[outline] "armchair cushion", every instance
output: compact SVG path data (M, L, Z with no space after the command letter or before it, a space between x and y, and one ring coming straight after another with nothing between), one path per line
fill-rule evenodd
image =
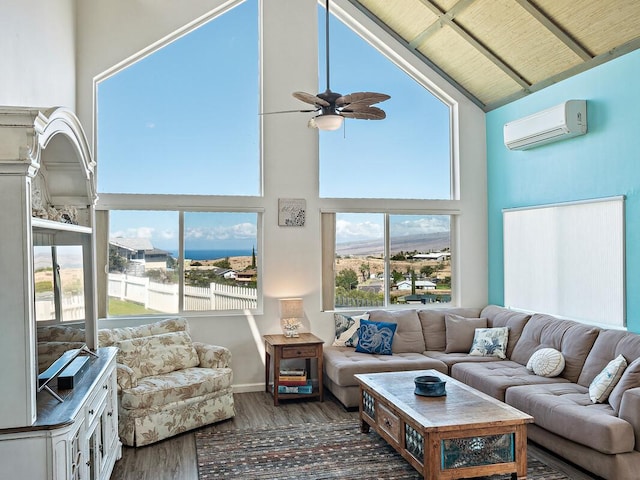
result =
M122 392L121 401L121 408L129 410L146 409L153 407L160 407L171 403L194 398L223 390L231 386L232 378L232 370L228 368L218 369L187 368L160 375L149 376L139 379L137 386Z
M167 373L199 365L198 354L193 346L190 335L185 331L180 331L118 341L119 350L116 361L131 368L138 378Z

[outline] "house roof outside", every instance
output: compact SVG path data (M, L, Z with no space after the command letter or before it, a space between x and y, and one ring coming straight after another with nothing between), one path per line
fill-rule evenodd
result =
M141 238L131 238L118 237L109 239L111 244L117 247L133 251L149 251L154 250L154 246L149 239Z

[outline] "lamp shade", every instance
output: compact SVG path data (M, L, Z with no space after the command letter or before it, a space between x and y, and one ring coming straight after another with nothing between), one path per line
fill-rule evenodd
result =
M283 299L280 299L280 319L287 319L304 318L303 302L302 298L287 298Z
M341 127L344 119L341 115L335 114L321 114L314 118L316 126L321 130L336 130Z

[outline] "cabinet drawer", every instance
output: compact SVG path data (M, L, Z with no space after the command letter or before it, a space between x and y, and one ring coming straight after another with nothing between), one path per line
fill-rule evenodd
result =
M313 345L303 345L301 346L287 346L282 348L282 358L302 358L317 357L317 346Z
M399 417L385 406L382 404L377 404L376 421L379 427L391 437L398 445L400 442L400 437L401 423Z

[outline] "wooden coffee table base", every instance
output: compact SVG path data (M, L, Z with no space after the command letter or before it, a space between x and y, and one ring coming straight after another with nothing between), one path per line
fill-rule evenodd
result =
M360 416L362 432L367 433L371 427L403 456L427 480L468 478L510 473L513 479L525 480L527 469L527 450L526 424L532 421L531 417L505 404L435 371L419 371L361 375L356 375L361 387ZM437 375L446 381L447 397L422 397L414 394L413 378L421 375Z

